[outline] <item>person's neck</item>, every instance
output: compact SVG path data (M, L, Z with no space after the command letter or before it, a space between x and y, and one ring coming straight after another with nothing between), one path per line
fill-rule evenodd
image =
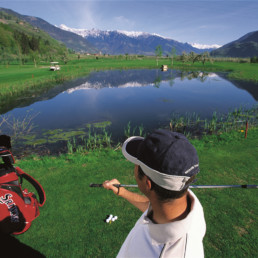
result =
M188 199L187 195L184 196L178 199L174 199L173 201L168 202L164 202L162 203L156 199L151 200L152 209L153 211L151 219L152 219L154 223L160 224L164 224L167 223L184 219L188 214L190 212L191 204L189 200L188 202Z

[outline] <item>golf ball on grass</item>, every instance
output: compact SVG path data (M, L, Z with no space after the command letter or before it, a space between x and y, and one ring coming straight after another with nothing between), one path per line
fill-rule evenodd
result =
M116 217L115 215L112 219L113 222L118 219L117 215Z
M111 224L111 222L113 222L119 218L117 216L113 216L112 214L109 215L107 215L105 222Z

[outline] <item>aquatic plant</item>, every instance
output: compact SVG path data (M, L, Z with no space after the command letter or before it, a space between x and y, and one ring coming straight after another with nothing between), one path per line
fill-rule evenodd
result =
M254 105L251 109L245 109L242 107L236 108L232 111L225 114L218 114L215 110L213 113L211 119L207 119L201 120L199 115L194 113L193 114L187 113L183 116L178 114L172 114L172 118L170 119L169 126L170 131L177 131L186 134L190 132L192 136L200 136L208 134L212 134L231 131L232 130L245 129L248 120L248 127L256 126L258 121L258 105Z
M129 121L126 128L124 128L124 133L127 138L129 138L131 135L131 122Z
M143 132L144 128L142 124L139 126L139 136L143 136Z
M142 123L140 126L137 126L137 125L132 128L134 129L132 129L130 120L127 125L124 129L124 134L126 137L127 138L128 138L135 135L142 136L144 136L144 133L143 135L144 127Z
M4 133L9 135L12 137L12 141L14 142L21 138L22 138L28 135L37 127L33 122L33 121L37 116L40 113L32 113L32 110L28 110L24 116L20 118L16 118L10 115L4 116L0 116L0 133Z

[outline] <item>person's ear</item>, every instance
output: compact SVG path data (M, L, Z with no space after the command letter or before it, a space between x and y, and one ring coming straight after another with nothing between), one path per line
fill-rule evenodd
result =
M145 182L146 184L147 189L150 190L151 190L152 186L151 180L146 176Z

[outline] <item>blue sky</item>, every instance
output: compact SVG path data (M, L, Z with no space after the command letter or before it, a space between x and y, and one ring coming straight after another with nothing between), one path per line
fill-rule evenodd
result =
M221 0L213 1L209 0L203 1L176 1L172 0L168 1L158 0L154 1L146 0L117 0L113 1L107 0L94 0L89 1L85 0L76 1L68 0L0 0L0 7L9 8L19 13L39 17L55 25L65 24L69 27L75 28L109 30L116 30L139 31L159 34L165 37L171 38L177 41L204 44L217 44L222 45L237 39L249 32L258 30L258 0L246 1Z

